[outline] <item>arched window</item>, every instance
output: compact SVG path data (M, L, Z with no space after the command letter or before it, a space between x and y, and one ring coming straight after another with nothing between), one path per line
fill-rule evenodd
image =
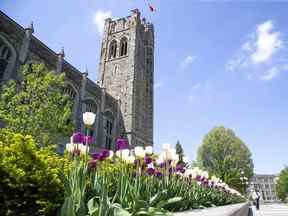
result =
M116 40L113 40L110 45L109 54L109 59L114 58L116 58L117 54L117 44Z
M1 39L0 37L0 81L4 78L4 74L9 63L11 55L11 51L10 50Z
M124 56L127 55L127 48L128 44L127 39L128 38L124 37L121 39L120 46L120 56Z
M110 149L112 148L113 136L112 131L113 133L113 124L114 118L112 112L108 111L107 111L105 112L104 113L104 124L105 140L105 147L106 149Z
M71 99L73 103L75 102L76 94L77 94L73 87L72 86L68 84L64 89L64 93L68 95Z

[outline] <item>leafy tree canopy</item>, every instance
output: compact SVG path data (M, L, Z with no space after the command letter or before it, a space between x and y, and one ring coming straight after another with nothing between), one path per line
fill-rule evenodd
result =
M205 169L210 173L219 177L232 187L243 192L246 187L240 179L241 176L250 179L253 175L253 168L254 168L250 150L248 148L243 142L240 138L238 138L232 130L221 126L222 127L215 127L204 137L202 145L199 147L197 155L197 164L198 164Z
M288 202L288 167L285 167L281 172L279 176L278 177L276 187L276 191L277 195L280 200Z
M15 132L32 135L36 140L39 145L44 146L57 143L58 139L70 135L72 131L73 125L71 121L71 108L72 106L69 97L63 93L64 83L64 75L58 75L52 71L50 71L42 64L29 64L22 66L20 73L22 74L23 80L20 85L14 80L9 81L2 91L0 97L0 121L4 122L4 126Z

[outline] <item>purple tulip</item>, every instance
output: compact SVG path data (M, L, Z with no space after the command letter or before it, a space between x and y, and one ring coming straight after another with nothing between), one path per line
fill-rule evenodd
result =
M102 156L101 152L95 152L91 154L92 158L95 160L102 160Z
M102 150L101 154L102 152L102 157L105 159L109 157L110 155L110 154L109 150L105 150L107 149L103 150Z
M152 161L152 159L150 157L146 156L144 157L144 161L146 164L150 164Z
M148 168L146 171L147 174L151 176L152 175L154 174L155 170L152 168Z
M128 142L128 140L123 138L117 138L116 145L116 149L118 150L127 149L129 145Z
M165 167L165 163L160 163L159 166L160 168L164 168Z
M97 164L97 161L95 160L90 160L88 163L88 167L91 169L95 169Z
M93 137L91 136L84 136L84 138L83 142L84 140L83 144L85 145L88 144L86 145L91 145L93 142Z
M155 173L156 177L160 178L164 175L159 171L158 171Z
M83 143L84 141L84 136L81 132L77 132L72 135L73 137L73 143Z
M176 172L179 172L184 173L185 171L184 166L180 164L176 166Z

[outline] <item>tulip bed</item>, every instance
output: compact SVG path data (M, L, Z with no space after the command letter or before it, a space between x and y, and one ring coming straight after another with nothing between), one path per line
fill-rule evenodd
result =
M103 150L98 152L88 153L90 148L82 144L71 143L67 145L67 153L73 161L68 175L63 175L65 186L65 200L61 210L61 215L67 215L71 216L76 215L140 215L168 215L172 212L179 211L238 203L245 201L244 197L214 176L210 177L208 173L196 167L192 168L188 168L184 163L179 163L179 158L174 149L167 145L163 146L163 152L159 155L153 154L152 147L136 147L132 150L126 149L122 145L117 152Z

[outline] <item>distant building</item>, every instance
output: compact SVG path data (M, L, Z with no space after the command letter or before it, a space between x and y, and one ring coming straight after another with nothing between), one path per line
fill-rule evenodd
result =
M251 192L257 190L261 193L261 201L268 202L277 202L280 200L277 198L276 191L276 183L277 177L276 175L266 174L257 174L252 177L248 190Z
M96 113L96 119L95 123L89 132L95 141L96 147L110 149L114 149L116 138L121 135L128 139L130 146L144 145L153 145L153 104L154 48L154 25L141 18L140 13L136 8L129 16L113 20L109 18L105 20L104 32L102 36L98 78L97 83L89 79L87 70L82 72L78 70L65 60L64 48L58 54L52 50L46 45L34 36L34 28L32 23L25 29L8 16L0 11L0 87L4 85L8 80L13 79L20 83L22 82L18 72L21 65L33 63L44 63L48 68L53 70L57 73L65 73L66 83L65 92L69 94L73 102L73 118L75 122L75 131L84 131L84 126L82 120L82 113L88 111ZM75 42L81 44L81 40Z

